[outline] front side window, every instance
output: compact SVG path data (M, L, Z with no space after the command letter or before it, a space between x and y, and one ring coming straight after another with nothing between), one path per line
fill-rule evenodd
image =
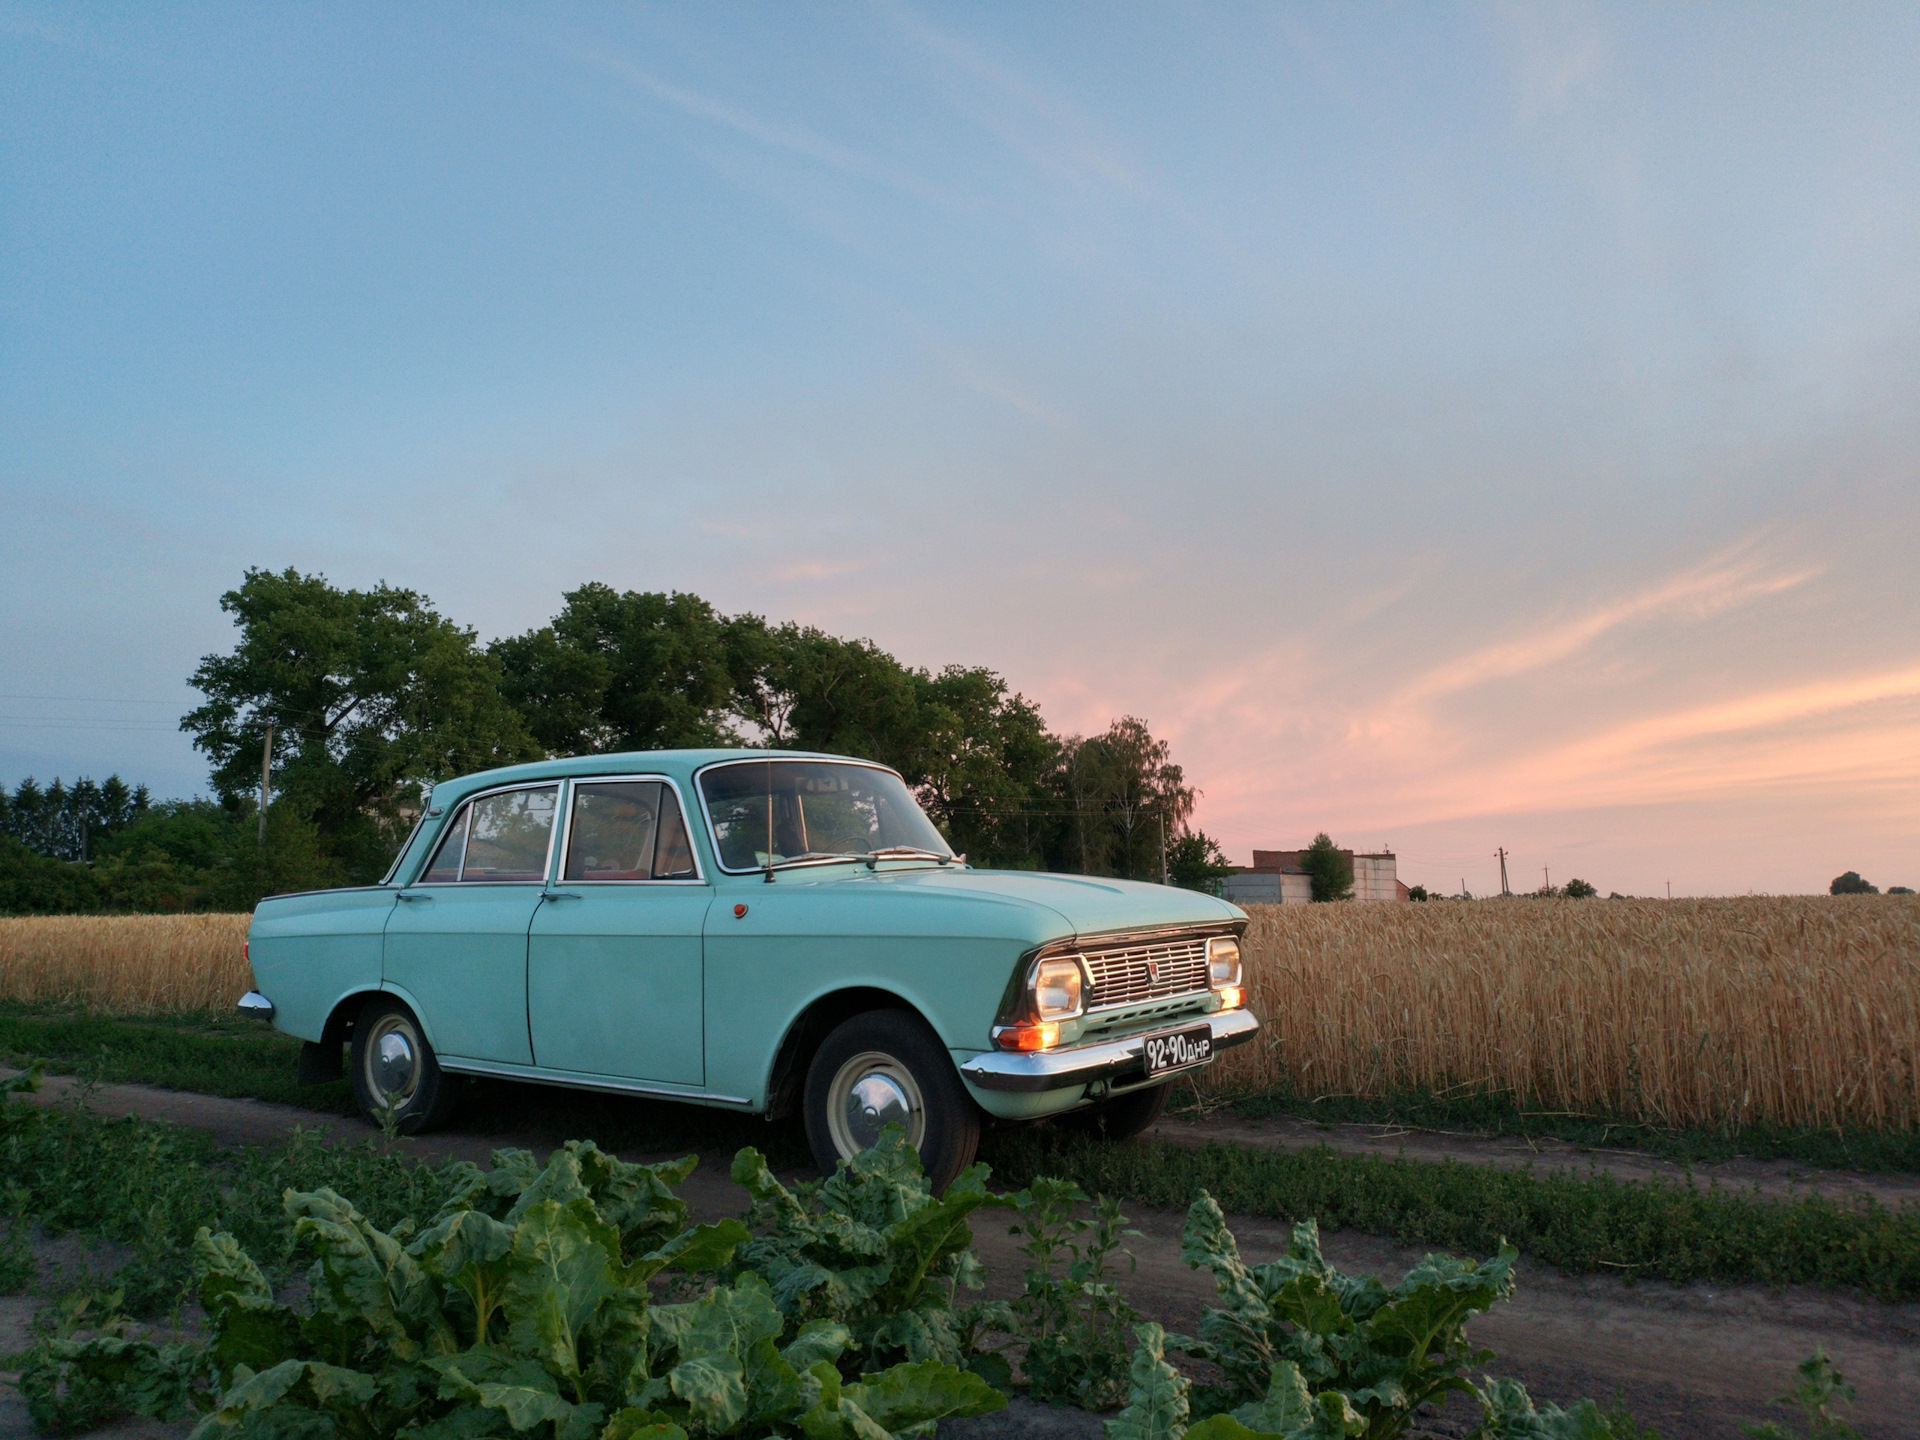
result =
M695 878L696 872L684 822L673 789L659 781L576 783L564 874L566 881L625 881Z
M489 882L496 883L543 883L551 834L557 808L557 785L501 792L475 799L458 814L419 883Z
M716 766L701 773L700 783L724 869L743 871L804 856L861 856L898 848L947 856L953 852L897 774L876 767L828 762L773 760Z

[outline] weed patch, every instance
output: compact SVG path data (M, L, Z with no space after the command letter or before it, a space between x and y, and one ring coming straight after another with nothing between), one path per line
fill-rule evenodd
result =
M1220 1144L1194 1147L1147 1141L1114 1147L1038 1128L996 1136L986 1152L998 1175L1017 1185L1044 1174L1068 1178L1086 1190L1168 1208L1183 1208L1205 1189L1228 1210L1292 1221L1316 1216L1322 1224L1457 1250L1490 1252L1504 1240L1565 1271L1670 1279L1858 1286L1884 1300L1920 1299L1920 1210L1814 1197L1788 1202L1696 1187L1619 1181L1601 1172L1583 1176L1342 1155L1322 1146L1291 1153Z

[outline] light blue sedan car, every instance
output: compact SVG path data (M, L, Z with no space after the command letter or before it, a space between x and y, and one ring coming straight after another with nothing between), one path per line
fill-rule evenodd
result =
M939 1186L971 1162L983 1122L1072 1114L1115 1138L1139 1133L1161 1114L1168 1080L1255 1036L1259 1025L1245 1008L1239 942L1247 917L1230 903L1182 889L1117 880L971 868L949 846L892 769L845 757L777 751L707 750L597 755L498 769L442 784L382 885L272 897L257 906L248 939L255 986L240 1007L303 1040L302 1079L337 1078L344 1048L360 1104L417 1131L449 1116L463 1076L493 1076L664 1098L778 1117L799 1110L822 1169L870 1145L887 1122L901 1123Z

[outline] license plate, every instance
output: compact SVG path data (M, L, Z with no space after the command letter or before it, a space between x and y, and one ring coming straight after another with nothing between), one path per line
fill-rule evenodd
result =
M1150 1037L1144 1041L1145 1072L1148 1078L1208 1062L1211 1058L1212 1035L1210 1026L1202 1025L1169 1034Z

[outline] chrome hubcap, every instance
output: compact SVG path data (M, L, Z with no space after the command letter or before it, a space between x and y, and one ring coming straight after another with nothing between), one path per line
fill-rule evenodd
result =
M909 1144L918 1149L925 1135L925 1105L912 1073L894 1057L878 1052L868 1052L852 1057L836 1074L828 1096L828 1122L837 1151L844 1159L872 1147L888 1124L900 1125Z
M389 1104L401 1105L411 1098L418 1084L420 1068L418 1036L409 1022L398 1016L382 1017L369 1041L367 1065L369 1086L377 1094L385 1096Z

